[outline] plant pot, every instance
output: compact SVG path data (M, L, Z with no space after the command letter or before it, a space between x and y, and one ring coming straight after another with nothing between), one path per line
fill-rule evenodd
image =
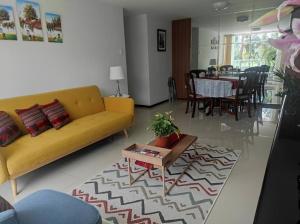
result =
M170 135L169 138L169 146L170 148L176 144L180 139L180 135L176 134L178 133L174 133Z
M155 146L163 148L169 148L176 144L180 139L176 133L174 133L168 136L157 137L155 141Z
M157 137L155 141L155 146L163 148L167 148L169 145L169 137L163 136L161 137Z

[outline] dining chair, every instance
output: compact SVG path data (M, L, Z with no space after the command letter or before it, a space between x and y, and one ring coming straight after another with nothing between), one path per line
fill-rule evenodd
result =
M260 81L262 70L261 66L254 66L256 67L251 67L245 70L244 73L247 74L251 75L253 79L254 84L252 92L251 97L253 100L254 109L257 109L257 99L259 95L260 91Z
M261 71L258 85L258 90L257 94L258 94L260 104L262 102L262 98L265 99L265 85L267 81L268 75L269 69L270 71L270 66L266 65L262 65L261 67Z
M176 101L177 96L176 83L173 77L169 77L168 80L169 97L169 101L170 103L174 103L175 99Z
M220 71L233 71L234 69L235 68L231 65L224 65L220 67Z
M200 78L205 77L207 74L207 70L201 69L197 69L195 70L191 70L190 73L196 76L193 77Z
M204 106L205 104L206 97L204 97L196 93L195 81L195 77L193 73L190 72L190 73L185 74L185 82L187 93L187 98L186 113L190 112L189 111L189 107L191 104L192 108L192 118L194 118L197 104L199 110L199 103L202 102Z
M208 67L207 74L209 76L213 76L214 74L217 70L216 68L212 66L213 67Z
M255 84L255 74L248 73L246 74L241 74L239 75L238 86L236 90L236 94L234 96L226 97L222 99L222 104L226 103L229 105L233 105L235 116L236 121L240 120L239 119L238 115L239 109L240 107L242 110L242 106L247 102L247 106L248 116L251 117L251 99L253 91Z

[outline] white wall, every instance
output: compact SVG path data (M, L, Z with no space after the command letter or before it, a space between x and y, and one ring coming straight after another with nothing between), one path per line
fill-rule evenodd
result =
M215 37L218 38L218 33L217 31L205 28L199 28L199 47L198 64L198 68L201 69L206 69L209 67L209 63L210 59L217 59L218 54L218 50L216 49L211 49L211 39Z
M172 47L171 28L171 21L163 18L154 16L148 15L148 39L149 61L149 66L150 88L150 105L153 105L159 103L168 99L168 78L173 75L171 74L172 70L172 56L171 51ZM157 29L163 29L167 31L167 39L166 44L167 42L166 52L161 52L157 51Z
M172 66L171 49L171 21L163 18L145 14L141 15L129 15L125 17L125 30L127 54L128 75L129 85L129 93L135 100L136 104L141 105L150 106L168 99L168 88L167 83L168 79L171 75ZM157 29L163 29L167 30L167 52L157 52Z
M87 0L83 1L79 0L40 0L45 40L44 42L25 42L21 40L19 23L17 21L18 35L18 41L0 41L0 57L1 71L0 75L1 79L0 98L30 94L58 89L88 85L98 85L101 89L104 95L110 94L114 92L115 84L109 80L109 65L122 65L126 72L126 65L123 14L123 9L109 6L99 2L98 0ZM46 11L49 12L56 12L61 14L64 40L63 44L47 43L45 22L44 15ZM0 0L0 4L6 4L13 5L16 13L15 0ZM127 80L121 82L121 88L123 92L127 93Z
M142 15L128 16L125 17L125 21L126 51L127 58L128 72L129 94L135 99L135 103L139 105L150 105L150 87L149 70L148 47L148 39L147 18L147 14Z

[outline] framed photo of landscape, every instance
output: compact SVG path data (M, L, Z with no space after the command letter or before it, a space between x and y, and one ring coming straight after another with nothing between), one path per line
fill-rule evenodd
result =
M16 31L14 14L13 9L11 6L4 5L0 5L0 40L17 40L17 35Z
M17 0L17 10L21 29L22 39L25 41L44 41L41 18L40 7L39 3L31 1L23 0Z
M157 50L160 51L166 51L166 30L158 29L157 32Z
M48 42L57 43L63 43L63 38L61 20L61 16L57 14L51 13L46 13L45 16L46 20L47 34L48 38Z

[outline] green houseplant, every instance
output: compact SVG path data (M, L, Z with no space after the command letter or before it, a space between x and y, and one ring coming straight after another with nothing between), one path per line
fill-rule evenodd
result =
M175 125L173 117L171 115L172 112L166 112L164 113L156 113L153 118L150 126L148 129L154 132L155 136L156 136L155 145L159 147L169 147L175 135L175 138L179 139L179 128Z

